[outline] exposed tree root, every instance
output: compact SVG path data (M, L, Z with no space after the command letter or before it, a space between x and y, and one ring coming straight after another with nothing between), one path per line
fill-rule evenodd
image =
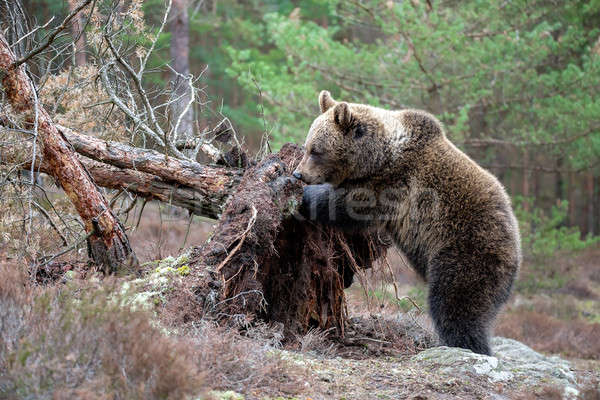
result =
M347 316L343 289L351 284L355 269L369 269L377 259L384 255L389 243L372 234L346 234L321 225L304 221L294 215L302 197L302 185L289 177L303 154L297 146L288 144L277 154L271 155L258 165L247 170L240 184L228 202L213 237L204 245L193 250L191 265L192 273L188 280L196 301L208 312L224 319L241 316L281 323L287 335L305 334L310 328L333 329L342 337Z

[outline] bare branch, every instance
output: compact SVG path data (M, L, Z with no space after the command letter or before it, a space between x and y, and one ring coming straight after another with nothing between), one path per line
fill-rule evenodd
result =
M84 8L91 3L92 0L83 0L83 2L71 12L55 30L48 36L45 42L37 47L13 63L15 68L26 62L30 59L43 51L50 46L55 39L58 34L67 28L71 20Z

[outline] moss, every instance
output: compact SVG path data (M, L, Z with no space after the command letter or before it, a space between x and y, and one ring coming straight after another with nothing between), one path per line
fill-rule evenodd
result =
M183 265L177 269L177 273L181 276L186 276L190 274L190 269L188 265L186 264Z
M65 272L64 277L67 280L72 280L78 275L75 272L75 271L70 270Z
M178 257L175 261L176 261L176 265L180 265L188 263L190 260L190 254L191 253L187 252Z

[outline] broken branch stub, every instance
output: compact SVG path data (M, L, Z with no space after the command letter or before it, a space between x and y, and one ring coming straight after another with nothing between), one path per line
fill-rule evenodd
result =
M302 151L297 145L287 144L276 154L271 155L259 164L247 170L235 192L230 198L213 236L206 244L193 250L190 265L192 273L187 280L196 304L201 304L202 313L210 312L221 318L243 315L283 324L286 335L303 334L312 328L329 329L334 327L338 335L343 336L346 317L344 290L351 283L355 269L370 268L376 260L384 255L389 244L380 240L376 234L347 234L322 225L304 221L294 216L302 198L302 184L288 177L302 157Z

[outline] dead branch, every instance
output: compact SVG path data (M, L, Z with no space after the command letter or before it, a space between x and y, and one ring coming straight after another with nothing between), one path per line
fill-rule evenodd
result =
M153 150L141 149L115 142L110 142L77 133L59 125L59 130L79 154L79 159L96 184L111 189L124 190L148 200L156 200L187 209L194 214L216 219L220 217L226 200L240 181L243 171L239 169L210 166L165 156ZM31 142L24 141L18 146L0 146L0 165L19 165L18 169L31 169ZM50 164L37 155L34 170L51 174Z
M18 60L14 61L13 67L16 68L18 67L46 49L52 44L58 34L64 30L68 27L71 20L84 8L92 2L92 0L84 0L81 4L74 9L63 21L58 27L54 29L52 33L47 37L46 41L38 46L27 54L22 57Z
M5 37L0 33L0 77L7 100L13 110L23 121L26 128L33 129L35 139L33 143L33 159L37 158L35 147L38 139L44 160L48 165L48 171L60 184L79 214L89 235L88 243L91 256L97 264L102 265L108 271L114 271L122 265L137 266L137 261L122 226L110 209L109 205L79 161L77 157L58 131L44 108L38 104L34 86L26 74L23 65L16 66L15 58Z

